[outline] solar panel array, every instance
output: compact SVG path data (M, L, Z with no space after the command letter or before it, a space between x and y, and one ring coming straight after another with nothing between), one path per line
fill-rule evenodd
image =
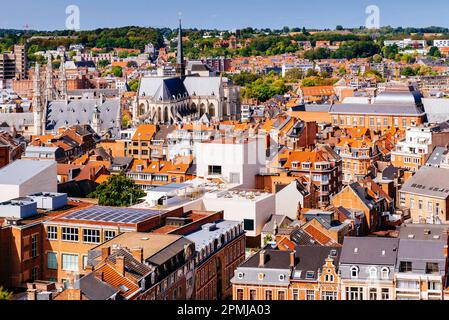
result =
M89 208L69 214L69 215L64 218L71 220L80 220L102 222L106 222L123 223L132 224L141 222L153 216L161 214L161 211L149 210L142 209L120 208L114 208L106 207L94 206Z

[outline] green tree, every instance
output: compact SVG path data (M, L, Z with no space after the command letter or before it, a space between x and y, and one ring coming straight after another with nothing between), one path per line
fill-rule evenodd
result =
M139 84L139 80L137 79L134 79L130 80L128 84L131 90L131 91L136 92L137 92Z
M114 76L118 77L122 77L123 73L123 69L119 66L115 66L113 67L112 68L111 72Z
M347 69L343 66L339 68L338 73L343 76L344 75L348 74L347 73Z
M2 287L0 285L0 300L7 300L11 299L12 295L13 295L12 292L9 292Z
M98 67L101 68L106 68L110 63L109 61L104 59L105 60L99 60L97 64Z
M146 193L137 186L132 179L126 177L126 176L123 172L118 175L111 176L108 180L97 187L96 191L90 194L89 197L94 198L99 200L99 204L104 206L121 207L125 207L134 204L138 203L140 199L144 197Z
M138 68L138 65L136 61L129 61L127 64L127 68Z
M438 47L432 46L429 50L428 54L430 57L441 58L442 56L442 55Z
M412 67L408 66L406 67L401 71L401 75L404 76L408 77L412 76L416 76L416 72Z
M308 69L307 74L306 72L306 77L313 77L318 76L318 72L314 69Z
M379 54L377 54L373 56L373 61L376 63L381 63L382 61L382 56Z
M301 79L304 78L304 74L303 71L298 68L292 68L294 69L287 70L285 74L285 78L290 81L296 81Z

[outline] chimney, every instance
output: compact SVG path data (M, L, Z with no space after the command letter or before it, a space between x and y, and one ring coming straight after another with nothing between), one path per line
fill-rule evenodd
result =
M443 253L446 258L449 256L449 246L447 245L445 245L443 249Z
M98 280L103 281L104 281L104 273L102 272L96 272L95 275Z
M123 276L125 275L125 260L124 256L117 256L116 259L116 264L115 262L116 267L116 271Z
M80 289L76 289L70 288L71 289L66 289L67 293L67 300L72 301L80 301L82 296L81 294L81 290Z
M141 248L135 248L131 250L131 252L134 258L141 263L143 262L143 248L139 247Z
M105 247L101 249L101 257L103 261L107 259L107 257L109 257L111 253L110 251L110 247Z
M296 251L292 251L291 253L290 251L290 267L293 268L295 267L295 255Z
M27 292L27 300L33 300L33 301L37 300L37 290L35 289L28 289Z
M259 253L259 267L261 267L261 268L265 266L265 250L261 250Z

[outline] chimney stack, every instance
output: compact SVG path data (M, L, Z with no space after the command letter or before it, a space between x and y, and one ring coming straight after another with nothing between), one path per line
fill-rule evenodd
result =
M443 249L443 253L446 258L449 256L449 246L447 245L445 245Z
M116 271L123 276L125 275L125 260L124 256L117 256L116 259L116 264L115 262L116 267Z
M96 272L95 275L98 280L103 281L104 281L104 273L102 272Z
M264 267L265 265L265 250L261 250L259 253L259 267Z
M33 300L33 301L37 300L37 290L35 289L28 289L27 292L27 300Z
M295 255L296 251L292 251L291 253L290 251L290 267L293 268L295 267Z
M131 250L132 254L135 259L141 263L143 263L143 248L139 247L141 248L135 248Z
M80 289L76 289L70 288L71 289L66 289L67 293L67 300L72 301L81 301L82 297L81 291Z
M111 253L110 248L111 247L105 247L101 249L101 257L103 261L107 259L107 257L109 257Z

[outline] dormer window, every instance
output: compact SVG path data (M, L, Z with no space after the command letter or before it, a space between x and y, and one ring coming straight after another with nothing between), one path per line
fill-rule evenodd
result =
M371 267L369 270L370 279L376 279L377 277L377 268L375 267Z
M313 271L307 271L306 275L306 279L313 279L315 274L315 272Z
M244 278L244 273L243 272L239 272L237 275L237 278L241 280Z
M389 279L389 269L385 267L384 266L381 270L381 278L385 280L388 279Z
M355 266L352 266L350 270L351 274L351 278L358 278L359 276L359 268Z
M279 281L284 281L286 277L284 276L286 275L282 274L280 275L279 276Z
M307 170L311 168L311 164L309 163L303 163L302 165L302 169L306 169Z

